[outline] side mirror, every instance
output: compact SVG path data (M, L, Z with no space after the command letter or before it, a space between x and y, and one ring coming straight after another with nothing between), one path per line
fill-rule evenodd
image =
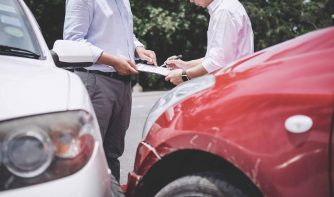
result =
M83 42L66 40L57 40L54 44L53 49L50 51L52 55L54 61L57 67L65 68L82 67L87 67L93 65L93 54L88 44Z

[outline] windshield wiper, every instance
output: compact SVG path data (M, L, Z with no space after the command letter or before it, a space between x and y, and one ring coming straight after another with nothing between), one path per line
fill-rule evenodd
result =
M35 53L31 51L19 48L4 45L0 45L0 54L5 55L13 56L24 57L30 58L39 59L41 55Z

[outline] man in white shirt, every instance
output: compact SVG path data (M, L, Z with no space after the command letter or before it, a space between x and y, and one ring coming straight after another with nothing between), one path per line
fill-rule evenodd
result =
M133 34L133 20L129 0L67 0L63 38L69 40L74 40L88 43L94 55L95 64L87 68L75 69L75 73L82 79L88 91L97 117L101 132L105 154L110 168L115 177L119 182L120 176L120 164L118 158L123 154L125 133L129 125L131 110L131 80L130 75L138 73L137 69L134 63L134 59L135 55L140 58L146 60L150 63L156 64L156 59L154 51L146 50Z
M254 38L250 20L242 4L237 0L189 0L193 3L204 8L208 8L210 18L207 36L207 49L205 57L198 59L189 61L175 60L172 57L166 60L166 64L172 69L173 69L165 79L176 85L193 78L213 72L240 58L250 54L254 52Z

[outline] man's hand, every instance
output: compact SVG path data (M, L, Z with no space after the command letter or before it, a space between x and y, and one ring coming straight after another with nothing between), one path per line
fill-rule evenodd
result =
M117 57L114 62L113 67L117 72L118 74L123 75L131 75L138 74L137 67L131 60L121 57Z
M148 63L151 64L157 65L156 55L154 51L148 50L144 49L146 48L141 47L137 47L135 51L137 57L138 57L143 60L147 60Z
M97 63L101 64L105 64L111 66L116 70L118 74L123 75L131 75L138 74L137 68L135 64L130 60L123 57L113 55L103 52L99 58L97 62Z
M166 81L169 81L175 85L177 85L183 82L181 75L182 75L182 69L174 69L176 70L172 70L165 78Z
M182 68L180 69L184 69L188 68L187 62L180 59L175 59L173 58L174 56L170 57L165 61L165 64L168 66L166 67L172 70Z

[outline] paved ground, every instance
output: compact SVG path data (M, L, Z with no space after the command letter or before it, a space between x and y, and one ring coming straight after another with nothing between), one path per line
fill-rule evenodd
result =
M123 155L120 159L121 165L121 176L120 183L124 185L127 181L128 172L133 170L133 168L135 157L137 145L141 141L142 137L142 131L147 115L153 104L166 92L162 91L158 91L156 92L133 92L133 98L132 113L131 117L130 126L127 132L125 142L125 151Z

